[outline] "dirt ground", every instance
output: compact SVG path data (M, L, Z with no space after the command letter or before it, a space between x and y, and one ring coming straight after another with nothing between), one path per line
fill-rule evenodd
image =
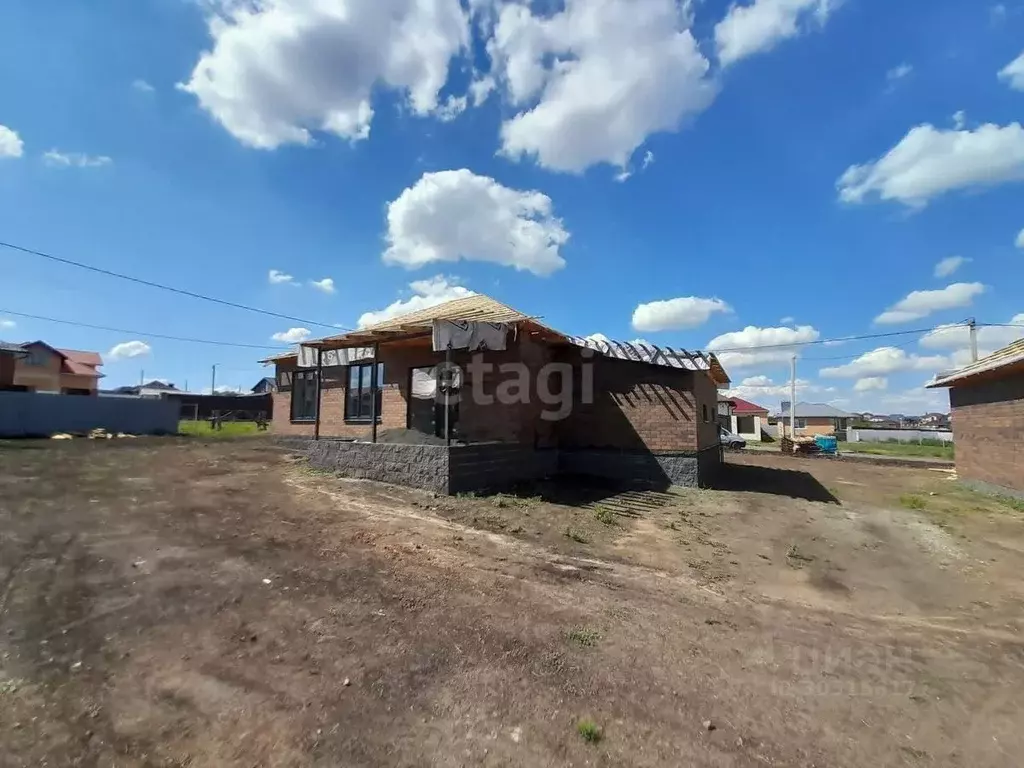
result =
M1024 745L1024 511L961 489L944 472L765 456L732 456L720 490L614 495L611 491L568 484L535 487L519 495L452 498L318 474L262 438L218 441L171 439L0 445L0 765L165 766L1018 766ZM595 723L601 739L587 742L577 728L584 718Z

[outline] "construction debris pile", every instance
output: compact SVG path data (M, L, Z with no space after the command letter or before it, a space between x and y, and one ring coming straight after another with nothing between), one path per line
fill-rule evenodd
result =
M89 439L98 439L129 438L135 439L136 435L124 433L112 433L103 428L96 428L83 435ZM75 435L68 433L56 433L49 439L60 440L67 440L74 439Z

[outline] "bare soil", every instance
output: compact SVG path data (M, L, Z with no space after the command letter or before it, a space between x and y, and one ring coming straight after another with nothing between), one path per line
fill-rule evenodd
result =
M0 444L0 766L241 766L1018 766L1024 744L1024 513L1014 506L960 489L943 471L734 454L719 489L630 495L575 483L538 486L517 495L450 498L315 473L287 452L259 439L211 441L171 438ZM587 717L601 729L598 742L582 739L576 725Z

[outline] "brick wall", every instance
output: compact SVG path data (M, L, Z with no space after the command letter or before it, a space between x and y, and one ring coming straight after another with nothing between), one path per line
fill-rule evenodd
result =
M692 451L717 441L715 414L717 395L714 385L706 376L685 370L643 365L595 356L589 361L593 366L593 403L589 404L577 402L569 418L557 424L556 431L560 446L570 448L610 448L626 450ZM704 425L701 407L707 405L709 421Z
M1024 494L1024 371L1008 378L952 388L950 392L957 472L960 479L983 484Z
M16 366L16 360L13 355L0 352L0 386L6 386L13 385L14 381L14 374Z

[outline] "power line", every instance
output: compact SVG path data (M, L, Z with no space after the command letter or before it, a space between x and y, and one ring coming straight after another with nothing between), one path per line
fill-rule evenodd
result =
M332 324L322 323L262 309L214 297L209 296L97 267L14 244L0 241L0 246L13 250L47 259L62 264L73 266L100 274L125 280L135 283L218 304L304 324L343 330L352 330Z
M292 348L278 345L259 345L184 337L90 324L13 311L5 309L0 309L0 313L20 317L97 330L107 331L143 337L228 347L256 349L263 350L287 350Z
M717 348L710 351L716 354L727 352L738 352L759 351L773 349L792 349L799 347L823 344L834 344L855 341L894 337L915 334L927 334L937 329L933 327L927 328L871 334L854 335L829 339L824 339L742 347L722 348Z

